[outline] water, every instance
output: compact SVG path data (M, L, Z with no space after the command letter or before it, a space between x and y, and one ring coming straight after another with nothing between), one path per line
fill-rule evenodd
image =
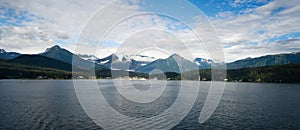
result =
M226 83L225 91L218 107L209 120L202 124L198 124L198 118L206 96L207 95L209 82L201 82L200 92L198 93L198 97L192 109L184 119L176 126L172 129L300 129L300 84L275 84L253 83ZM76 96L72 81L68 80L39 80L0 80L0 129L102 129L97 124L93 122L83 110ZM109 104L117 111L129 117L142 117L149 118L162 113L174 103L179 91L179 82L176 81L168 82L169 85L158 99L153 102L145 104L141 103L139 104L125 100L112 86L111 80L103 80L98 82L101 86L101 92L106 98ZM139 89L139 80L134 87L141 90L146 90L150 88L141 86ZM186 92L184 96L190 96ZM119 124L111 124L116 127ZM151 125L151 122L145 124Z

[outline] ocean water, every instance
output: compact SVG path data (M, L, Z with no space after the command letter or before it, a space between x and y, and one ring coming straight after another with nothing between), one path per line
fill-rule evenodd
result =
M226 83L225 89L221 100L217 108L210 118L204 123L200 124L198 119L209 89L210 82L201 82L197 96L192 108L184 118L171 129L281 129L300 129L300 84L282 84L260 83ZM77 97L75 89L71 80L0 80L0 129L95 129L103 129L86 114ZM112 109L126 116L133 118L150 118L161 114L174 104L180 93L180 87L194 87L195 82L191 81L187 84L183 84L178 81L155 82L153 88L166 85L164 90L158 98L148 103L139 103L131 101L122 96L114 86L113 80L97 80L100 89L88 87L91 81L83 80L81 90L89 92L100 92ZM149 90L149 84L143 82L147 81L133 81L133 87L141 91L145 91ZM112 129L132 129L130 125L120 125L117 122L110 124ZM148 125L150 126L161 120L159 119L143 123L141 127ZM191 96L192 91L187 91L179 96L187 97ZM110 114L106 114L102 119L111 120ZM165 123L167 127L171 121L163 122L163 117L161 123ZM87 97L93 96L94 93L89 93ZM133 89L125 86L125 89Z

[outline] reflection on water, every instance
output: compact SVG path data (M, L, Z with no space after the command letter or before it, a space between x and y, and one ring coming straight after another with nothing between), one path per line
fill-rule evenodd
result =
M198 124L198 117L206 97L208 90L209 82L202 82L196 103L191 111L183 121L177 125L174 129L213 129L217 128L226 129L260 129L264 128L269 129L300 129L300 84L270 84L248 83L227 83L225 89L221 102L215 112L209 120L202 124ZM73 85L72 81L50 81L0 80L0 129L100 129L85 113L78 102ZM135 117L150 117L161 113L172 105L178 94L179 86L177 81L168 82L167 86L161 97L154 101L146 104L142 103L130 102L120 95L109 81L101 81L99 82L102 93L113 108L124 115ZM134 86L139 88L139 85Z
M90 128L98 128L88 117L81 108L79 102L77 101L73 86L71 81L21 81L0 81L0 124L0 129L66 129L79 128L83 129Z
M177 96L180 88L180 82L168 82L166 89L163 92L160 97L153 101L154 102L146 103L142 103L136 102L129 100L125 97L118 93L118 91L114 86L110 85L114 83L110 82L105 82L102 81L98 82L101 91L106 100L110 105L112 107L120 113L127 116L139 118L140 117L150 117L161 114L163 112L173 104L176 99ZM145 90L142 88L149 88L149 84L146 85L140 82L147 82L145 81L138 81L134 82L133 80L133 84L137 89L139 86L139 84L143 84L141 86L141 90ZM154 85L150 87L161 87L163 86L154 86Z

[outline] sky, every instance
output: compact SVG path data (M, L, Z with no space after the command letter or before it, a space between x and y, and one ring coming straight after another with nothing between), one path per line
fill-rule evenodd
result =
M127 0L113 2L106 0L92 0L88 1L76 0L27 1L0 0L0 48L10 51L18 52L28 54L37 54L54 45L58 45L75 53L88 54L96 55L101 58L113 53L139 53L159 57L164 57L173 53L177 53L189 59L197 57L209 58L220 53L224 54L225 61L229 62L250 57L256 57L264 55L283 53L300 52L300 2L297 0L229 0L225 1L213 0ZM219 47L223 50L215 49Z

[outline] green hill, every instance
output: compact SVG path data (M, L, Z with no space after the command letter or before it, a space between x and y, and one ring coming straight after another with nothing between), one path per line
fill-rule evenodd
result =
M300 83L300 64L286 64L288 65L273 66L269 66L259 67L249 68L235 69L227 70L227 77L228 81L241 82L262 82L283 83ZM207 80L211 80L211 69L201 69L197 71L199 71L200 77L203 81L203 79ZM189 71L191 72L186 72L192 74L196 72L194 71Z
M8 62L4 60L0 60L0 79L20 79L18 78L27 79L45 78L60 79L68 79L72 77L72 72L55 69L49 68L45 68L33 66L25 65L13 62Z
M283 54L269 55L263 56L256 58L249 58L241 60L240 60L230 63L227 64L227 68L230 69L250 68L253 67L271 66L279 65L292 64L290 63L300 64L300 52L296 53Z
M22 55L18 57L7 61L12 62L13 62L25 65L38 67L51 68L55 69L68 71L72 71L72 65L68 64L68 63L57 60L43 56L39 55Z
M228 70L227 72L227 76L230 81L234 81L253 82L274 82L293 83L300 83L300 64L286 64L288 65L274 66L269 66L252 68L248 68L233 70Z

